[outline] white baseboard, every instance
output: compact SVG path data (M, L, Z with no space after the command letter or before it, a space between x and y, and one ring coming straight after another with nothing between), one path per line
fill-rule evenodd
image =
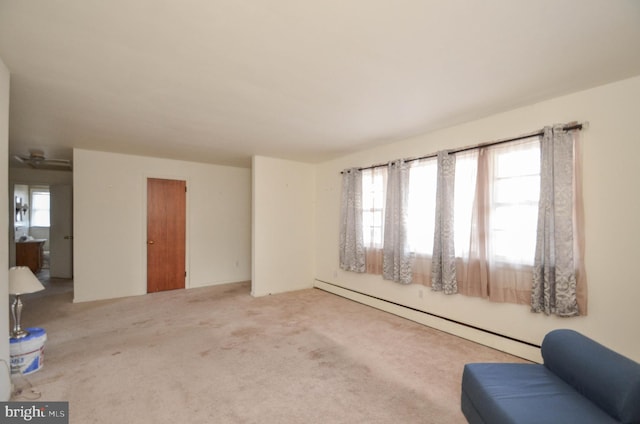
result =
M315 280L314 287L378 309L448 333L519 357L537 363L543 363L539 347L488 331L473 327L437 316L364 294L319 280Z

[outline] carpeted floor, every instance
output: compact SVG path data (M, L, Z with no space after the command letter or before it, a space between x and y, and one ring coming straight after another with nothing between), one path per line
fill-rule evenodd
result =
M46 328L48 337L43 368L29 376L15 376L14 383L19 392L11 400L69 401L70 422L75 423L387 423L466 423L460 409L460 383L463 365L468 362L524 362L517 358L319 290L312 289L260 298L250 297L250 284L246 282L188 290L180 290L114 300L73 304L71 292L63 290L25 300L24 325Z

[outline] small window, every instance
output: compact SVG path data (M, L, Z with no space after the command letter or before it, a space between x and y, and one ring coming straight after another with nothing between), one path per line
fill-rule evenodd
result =
M365 247L382 248L384 225L384 205L385 179L386 169L375 169L364 170L362 174L363 180L362 188L363 228L363 239Z
M50 193L48 188L31 188L31 205L30 209L31 215L31 220L30 227L50 227Z

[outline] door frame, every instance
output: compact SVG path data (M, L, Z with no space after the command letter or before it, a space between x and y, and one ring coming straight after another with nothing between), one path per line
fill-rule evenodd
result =
M189 177L181 175L157 173L145 173L142 177L141 186L142 184L142 204L141 219L142 223L141 228L142 233L141 244L142 272L144 288L144 293L148 295L147 283L148 285L147 264L147 182L149 178L185 181L187 189L185 204L185 266L187 274L185 280L185 290L191 288L190 279L191 276L190 267L190 181Z
M55 273L53 265L55 262L55 257L60 258L60 255L55 253L56 251L59 253L60 249L53 249L56 247L64 249L68 249L69 258L63 258L69 260L59 261L64 264L61 268L69 273L61 278L73 279L73 251L73 225L74 221L73 212L73 186L70 184L49 184L50 198L50 218L54 217L55 213L51 213L56 209L53 207L55 194L60 194L60 190L68 190L69 201L66 205L69 209L68 223L70 226L67 233L59 231L55 224L52 218L49 231L50 266L50 274L51 278L61 277ZM63 240L64 245L68 245L67 247L63 247L60 240L55 240L54 236L64 237L65 243ZM66 270L66 266L70 267ZM61 189L55 189L57 187Z
M70 186L71 190L71 230L72 236L75 229L75 221L73 200L75 192L75 188L73 182L73 171L68 173L72 178L57 178L43 179L38 175L33 178L28 178L22 177L14 180L9 177L9 214L8 218L9 224L9 239L8 243L9 247L8 258L8 262L9 266L15 266L16 262L16 245L15 238L16 224L14 212L15 185L24 185L29 187L36 186L50 187L56 185L65 185ZM74 251L72 247L71 252L71 269L72 275L75 273ZM49 233L49 247L51 250L51 233ZM27 204L32 203L29 197ZM75 287L75 279L74 281L74 289Z

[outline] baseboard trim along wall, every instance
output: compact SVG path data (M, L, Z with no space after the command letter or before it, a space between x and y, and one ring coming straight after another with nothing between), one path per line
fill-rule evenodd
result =
M314 287L375 308L448 333L534 362L542 363L542 359L539 346L503 335L449 319L359 292L320 280L315 280Z

